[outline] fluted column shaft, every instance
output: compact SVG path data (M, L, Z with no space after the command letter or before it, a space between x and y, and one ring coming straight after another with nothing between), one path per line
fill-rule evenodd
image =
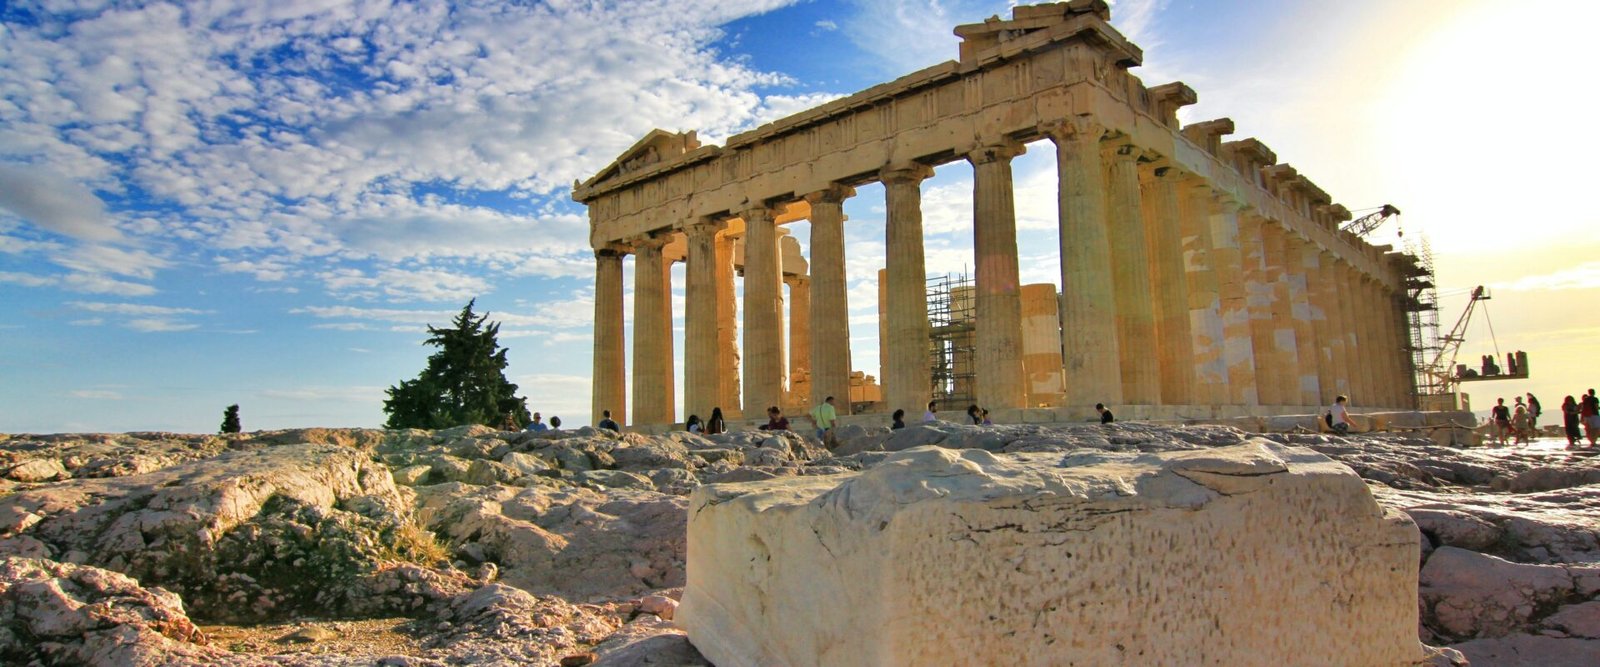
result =
M836 411L841 415L851 414L849 395L851 365L848 296L842 201L855 193L852 188L836 186L805 196L811 206L810 269L812 275L811 332L811 405L820 405L827 396L834 396Z
M1296 235L1286 234L1284 244L1284 262L1297 355L1297 382L1300 394L1298 404L1307 406L1316 405L1320 402L1321 389L1319 372L1320 346L1316 333L1314 306L1310 294L1311 286L1308 280L1305 262L1305 242Z
M1025 150L1019 143L1008 142L979 148L967 156L974 169L974 249L976 264L975 296L976 340L974 359L976 366L976 397L981 406L999 408L1023 408L1025 401L1020 282L1011 160Z
M1218 276L1212 254L1211 206L1212 196L1209 186L1202 181L1193 180L1180 188L1180 232L1182 236L1183 267L1187 286L1186 312L1190 326L1191 369L1194 375L1194 402L1206 405L1229 404L1228 387L1229 379L1224 352L1225 335L1222 318Z
M1149 261L1149 280L1154 302L1154 352L1157 356L1161 404L1186 405L1195 403L1195 354L1192 343L1188 298L1189 288L1184 258L1184 234L1179 212L1178 185L1179 173L1167 166L1148 166L1140 169L1141 208L1146 238L1146 251Z
M686 226L687 246L685 277L686 282L684 392L684 412L706 418L720 401L720 378L718 358L718 308L716 236L722 225L706 219Z
M1125 403L1152 405L1160 403L1161 393L1153 301L1150 280L1150 259L1147 254L1146 232L1141 211L1137 154L1135 145L1110 145L1104 152L1112 266L1111 275L1115 298L1123 397Z
M718 389L716 407L722 407L725 419L739 419L742 415L742 395L740 377L741 372L738 345L738 323L733 264L733 239L724 231L717 234L714 241L716 330Z
M1058 210L1062 297L1061 321L1064 341L1065 405L1084 407L1103 402L1114 405L1123 403L1123 387L1119 369L1120 353L1116 321L1116 302L1110 279L1112 269L1108 228L1108 207L1099 147L1103 129L1092 124L1067 120L1042 128L1055 145L1058 165Z
M617 249L601 249L596 251L596 263L593 374L591 420L597 423L602 417L604 411L610 410L615 421L627 424L626 385L626 364L624 320L623 252Z
M1316 352L1316 363L1319 393L1316 404L1330 404L1338 392L1337 355L1336 348L1342 348L1342 344L1333 335L1335 317L1330 306L1330 292L1326 279L1325 253L1314 244L1304 242L1301 246L1303 268L1307 279L1307 292L1314 335L1317 341Z
M1272 368L1275 372L1274 386L1278 388L1276 405L1298 405L1301 401L1299 362L1289 277L1286 268L1285 231L1275 220L1261 223L1263 247L1264 276L1271 288L1269 307L1272 342Z
M1228 378L1228 403L1235 405L1259 405L1261 401L1256 364L1254 326L1250 306L1251 296L1245 238L1238 204L1227 198L1217 199L1211 218L1212 246L1211 258L1218 280L1218 289L1224 338L1223 354Z
M668 282L667 264L663 259L662 248L668 242L666 237L650 237L636 243L634 306L634 359L632 424L664 424L673 422L673 407L669 388L673 386L673 362L671 350L670 288Z
M1285 390L1281 382L1281 363L1275 339L1271 308L1276 286L1267 277L1262 221L1252 215L1241 215L1239 219L1241 247L1243 255L1244 277L1259 399L1262 405L1283 405Z
M1346 266L1342 272L1341 285L1346 307L1347 342L1346 347L1349 353L1352 400L1359 396L1360 403L1365 406L1372 406L1374 402L1373 388L1368 353L1362 346L1370 342L1362 332L1361 319L1365 313L1365 304L1363 300L1358 272L1352 267Z
M926 281L920 182L932 175L932 169L919 163L901 167L887 168L881 174L886 194L886 251L887 285L885 291L888 340L884 387L887 410L904 409L909 414L919 414L929 400L931 392L930 327L927 312Z
M810 405L811 357L812 316L811 281L807 276L785 276L784 282L789 288L788 349L789 353L788 376L790 393L789 400L791 405L798 408Z
M1343 296L1338 279L1339 259L1330 252L1321 252L1319 256L1321 267L1319 274L1322 287L1322 300L1326 321L1326 332L1322 339L1327 343L1331 363L1329 374L1324 381L1324 403L1331 403L1335 395L1349 395L1350 385L1348 375L1349 361L1346 356L1347 328L1342 304Z
M744 403L751 415L759 415L769 407L781 405L783 369L782 346L781 279L777 231L773 211L765 206L756 206L741 213L746 225L744 249L744 318L743 356Z

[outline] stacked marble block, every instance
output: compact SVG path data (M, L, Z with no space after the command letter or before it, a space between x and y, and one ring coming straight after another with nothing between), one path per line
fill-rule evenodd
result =
M1084 452L995 455L982 451L925 447L899 452L867 472L703 486L690 499L688 586L677 617L695 646L718 666L784 666L982 664L1033 665L1411 665L1425 656L1417 637L1418 531L1405 515L1381 510L1355 473L1313 452L1255 439L1235 447L1155 454Z

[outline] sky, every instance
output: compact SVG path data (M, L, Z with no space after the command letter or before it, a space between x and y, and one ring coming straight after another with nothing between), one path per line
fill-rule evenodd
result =
M645 0L516 4L318 0L111 3L94 0L8 0L0 11L0 432L217 431L225 406L239 403L244 429L381 426L384 389L418 374L431 350L421 345L427 324L443 325L470 299L502 325L500 339L531 410L588 423L594 270L584 209L571 200L571 183L591 176L651 129L696 130L705 144L957 56L953 26L1009 12L1009 3L971 0ZM1459 318L1472 285L1487 285L1494 297L1470 321L1460 359L1526 349L1533 378L1469 386L1475 408L1530 390L1548 407L1595 384L1600 319L1588 305L1600 300L1600 214L1587 200L1600 138L1578 122L1596 67L1586 30L1600 19L1600 4L1546 0L1524 2L1392 0L1273 2L1115 1L1112 24L1145 50L1137 74L1150 86L1181 79L1200 95L1181 120L1234 119L1238 138L1257 137L1352 211L1394 203L1404 214L1368 237L1375 244L1429 243L1437 269L1444 329ZM846 203L853 367L877 375L876 270L883 265L883 189L865 185ZM1054 165L1048 145L1035 145L1014 163L1024 282L1057 282ZM971 264L971 168L954 162L923 184L929 273L960 273ZM683 273L679 264L673 277L681 384ZM804 245L804 222L788 227Z

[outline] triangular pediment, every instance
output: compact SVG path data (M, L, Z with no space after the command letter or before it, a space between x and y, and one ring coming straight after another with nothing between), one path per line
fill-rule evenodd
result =
M584 185L592 186L621 175L640 170L661 162L680 156L699 147L700 143L694 131L674 133L654 128Z

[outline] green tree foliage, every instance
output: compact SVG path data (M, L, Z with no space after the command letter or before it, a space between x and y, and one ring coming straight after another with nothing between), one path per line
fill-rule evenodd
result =
M226 434L236 434L241 432L241 424L239 414L239 405L234 404L229 406L225 409L224 418L221 425L220 432Z
M429 357L426 368L415 378L387 388L388 398L384 404L388 428L440 429L469 424L500 425L509 413L518 425L527 423L531 418L524 398L515 396L519 386L505 379L504 370L507 366L506 349L497 345L498 323L485 323L489 315L474 315L475 298L467 304L448 328L428 327L429 337L423 344L439 348Z

